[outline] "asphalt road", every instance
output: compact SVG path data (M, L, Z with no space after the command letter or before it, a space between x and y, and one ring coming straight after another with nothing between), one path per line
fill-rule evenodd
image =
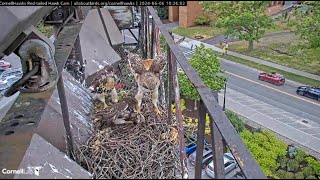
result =
M221 67L227 71L223 75L228 78L227 87L227 93L229 88L264 102L273 106L275 111L277 111L277 108L291 113L296 115L302 118L308 119L317 123L320 124L320 103L316 100L305 97L300 96L296 94L297 87L301 85L297 83L287 80L283 86L277 86L270 83L258 80L258 76L261 71L256 70L243 65L226 60L221 59ZM186 48L180 47L183 52L187 58L191 57L193 52Z

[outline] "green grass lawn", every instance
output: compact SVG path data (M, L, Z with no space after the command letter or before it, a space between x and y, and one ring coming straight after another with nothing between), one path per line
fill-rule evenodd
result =
M198 34L203 36L205 38L201 40L204 40L223 34L223 29L218 29L220 28L205 25L203 26L198 26L190 27L186 28L178 27L172 30L172 32L177 34L183 36L193 39L195 39L194 36ZM276 20L278 21L275 21L275 28L273 28L266 30L266 34L271 33L280 32L289 31L288 27L286 22L280 20Z
M203 40L220 35L223 33L223 30L215 27L207 26L193 26L195 27L190 27L186 28L178 27L172 30L172 32L177 34L183 36L193 39L195 39L194 36L199 34L200 35L204 37L204 39Z
M248 42L242 41L234 42L230 43L229 47L230 51L234 51L237 52L262 59L268 61L310 73L320 75L320 48L307 48L303 41L302 43L298 37L293 34L288 35L280 36L266 38L262 38L259 43L254 43L254 49L251 53L247 51L248 46Z
M266 34L280 32L290 31L289 27L288 29L287 21L277 20L274 22L275 26L276 27L272 28L266 30Z

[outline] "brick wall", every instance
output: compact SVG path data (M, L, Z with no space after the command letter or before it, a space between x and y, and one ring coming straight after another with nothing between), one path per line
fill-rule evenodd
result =
M179 26L182 27L188 27L193 26L195 25L194 21L198 15L202 14L202 8L199 3L199 1L188 1L187 4L187 6L180 6L179 9Z
M179 6L169 6L168 18L170 22L174 22L179 20Z

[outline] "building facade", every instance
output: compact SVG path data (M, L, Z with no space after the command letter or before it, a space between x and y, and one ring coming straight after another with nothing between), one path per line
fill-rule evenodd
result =
M202 8L198 1L187 1L187 6L169 6L168 18L170 22L174 22L179 21L179 26L184 28L194 26L195 24L194 22L197 16L202 14L203 12ZM301 3L304 1L270 1L269 9L267 13L269 15L271 15L281 11L285 7L290 6L296 3Z

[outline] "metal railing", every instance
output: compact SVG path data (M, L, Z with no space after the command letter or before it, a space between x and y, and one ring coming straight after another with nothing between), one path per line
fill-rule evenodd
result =
M223 145L222 140L224 139L238 163L242 171L246 178L266 178L259 166L224 113L210 90L204 84L195 70L191 66L163 24L155 11L152 7L142 7L142 26L144 34L149 35L142 37L140 45L144 56L148 56L152 58L155 51L155 44L159 43L158 32L162 34L168 45L168 86L167 90L168 110L168 123L172 122L172 115L170 111L170 104L174 99L176 109L175 114L177 121L181 165L181 171L184 178L188 176L187 159L185 151L183 121L182 113L180 105L180 95L177 71L177 61L196 88L201 98L199 111L200 116L199 121L197 138L204 139L206 113L208 113L211 120L210 126L212 138L215 177L220 179L225 177L223 160ZM70 125L68 113L68 106L64 91L61 73L69 55L75 42L79 42L78 36L83 22L68 23L62 30L54 43L56 51L54 57L59 75L56 87L42 92L34 93L21 93L0 124L0 168L17 169L30 143L32 137L36 130L55 88L58 89L63 117L67 135L68 152L71 157L72 151L72 143L70 131ZM197 140L197 149L195 178L201 178L202 164L202 150L204 146L204 141ZM13 121L18 121L22 126L12 126ZM77 52L81 52L79 43L76 43L77 48ZM28 101L27 107L18 105L23 104ZM25 124L32 122L32 125L25 126ZM14 175L10 175L5 178L12 178ZM151 20L148 15L152 16Z
M168 106L168 120L170 123L172 116L170 110L170 105L173 98L175 103L176 110L175 112L179 136L180 155L182 176L185 178L188 177L187 167L187 157L186 159L184 136L182 111L180 105L180 94L177 73L177 61L191 82L197 90L201 98L199 110L199 119L197 137L197 144L195 170L195 178L197 179L201 178L202 167L202 153L204 145L204 141L205 129L206 113L208 113L210 118L210 126L212 141L214 169L215 178L221 179L225 178L223 155L223 139L231 151L244 175L248 179L266 179L266 177L252 155L247 148L231 123L218 103L215 97L218 95L211 92L205 85L193 67L192 68L187 59L183 54L162 22L153 7L150 6L146 7L142 7L142 11L144 19L142 17L142 24L144 27L144 32L152 37L152 41L148 41L151 39L147 36L143 39L142 46L143 52L153 52L155 42L153 41L158 28L168 45L168 86L167 90ZM152 34L150 31L150 24L151 24ZM153 18L148 18L150 14ZM170 95L174 93L174 97Z

